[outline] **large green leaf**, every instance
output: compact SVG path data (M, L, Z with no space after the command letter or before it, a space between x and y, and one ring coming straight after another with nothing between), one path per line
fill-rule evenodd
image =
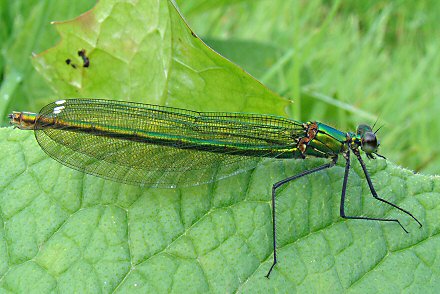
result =
M369 161L368 166L379 194L413 212L424 224L422 230L407 216L372 199L360 169L355 163L350 179L347 208L350 214L400 218L411 234L406 234L397 225L363 221L346 221L339 218L339 198L343 174L342 166L291 183L279 192L277 213L278 221L279 262L269 280L264 277L271 264L272 252L270 190L274 182L322 163L322 160L294 160L274 162L249 172L208 185L183 189L146 189L114 183L74 171L48 158L38 146L31 132L0 128L1 155L0 184L0 217L3 225L0 229L0 286L3 291L18 292L207 292L261 292L265 291L334 292L345 290L368 292L432 291L440 285L437 252L437 233L439 225L439 179L417 175L381 160ZM205 110L249 111L281 114L286 103L243 71L209 49L192 33L168 1L144 1L137 3L102 0L94 9L73 21L56 25L63 38L60 44L37 57L34 63L60 97L83 97L125 99ZM76 51L85 49L91 66L84 68ZM65 59L71 59L76 68L66 64Z
M287 290L326 292L339 292L345 289L366 293L379 291L388 292L432 290L440 284L438 253L439 205L439 179L417 175L381 160L369 162L369 168L379 193L388 199L412 211L425 225L421 230L406 216L372 199L359 168L355 167L350 179L347 208L350 213L400 218L411 233L406 234L396 224L380 224L376 222L342 220L339 216L339 199L343 170L341 166L292 183L278 194L279 261L269 281L264 276L271 264L271 234L270 189L273 182L318 164L316 160L311 161L293 160L260 167L252 172L203 186L179 190L145 189L110 182L69 169L48 158L39 148L31 132L0 128L0 139L2 143L0 182L0 202L3 227L0 231L0 288L16 292L46 292L57 290L62 292L119 291L202 292L207 291L220 292L277 290L283 292Z

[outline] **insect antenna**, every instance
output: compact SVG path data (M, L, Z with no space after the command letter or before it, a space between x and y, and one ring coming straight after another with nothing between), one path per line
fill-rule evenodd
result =
M374 130L374 134L375 134L385 125L381 125L375 132ZM374 126L373 127L374 129Z

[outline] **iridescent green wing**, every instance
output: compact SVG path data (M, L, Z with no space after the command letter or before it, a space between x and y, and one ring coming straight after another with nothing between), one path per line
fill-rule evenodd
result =
M285 155L286 150L292 150L296 143L295 138L303 134L304 130L301 124L281 117L233 113L205 113L152 105L124 102L90 99L73 99L49 104L41 110L35 129L36 138L42 149L50 156L66 166L94 175L123 183L155 187L176 187L197 185L211 182L249 170L271 157L277 157ZM133 135L147 140L133 139Z

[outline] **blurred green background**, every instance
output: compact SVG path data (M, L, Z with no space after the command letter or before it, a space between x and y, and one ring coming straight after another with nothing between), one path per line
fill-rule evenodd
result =
M430 174L440 174L439 146L437 136L440 132L440 82L440 30L438 23L440 16L440 3L434 0L414 1L327 1L321 0L297 1L275 0L269 1L235 0L185 1L181 0L176 2L191 27L202 39L220 53L241 66L270 88L293 102L287 112L289 116L298 120L319 120L345 131L354 130L359 123L374 123L378 117L378 125L383 127L378 134L381 141L380 153L392 161L415 171ZM7 125L6 114L12 110L37 110L54 99L54 93L32 66L31 56L55 45L60 40L50 21L71 19L93 7L95 1L57 1L53 0L37 1L13 1L1 0L0 5L0 110L2 125Z

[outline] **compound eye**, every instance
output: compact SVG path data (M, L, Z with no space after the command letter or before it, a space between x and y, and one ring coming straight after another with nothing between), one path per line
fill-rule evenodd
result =
M357 135L363 136L365 134L369 132L373 132L372 131L371 127L365 124L362 124L358 126L357 131Z
M366 132L362 137L361 143L362 145L362 150L366 153L368 154L373 153L377 151L378 144L376 136L373 132Z

